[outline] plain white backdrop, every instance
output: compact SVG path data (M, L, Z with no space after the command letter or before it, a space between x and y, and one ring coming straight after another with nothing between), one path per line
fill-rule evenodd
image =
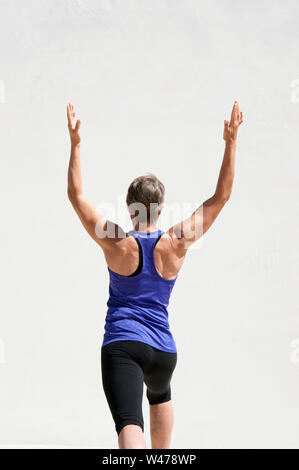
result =
M0 35L1 274L0 321L0 446L67 446L117 448L117 435L101 384L100 353L108 295L108 272L100 248L88 237L67 198L66 178L70 144L66 124L66 103L72 100L81 120L82 145L81 150L84 191L95 205L110 204L116 208L133 177L153 171L166 185L167 204L197 206L214 193L224 149L223 120L229 118L234 99L238 99L245 118L239 133L235 182L231 199L199 245L189 252L176 284L169 308L169 322L178 347L178 363L171 383L175 417L172 448L298 447L299 393L298 249L299 169L298 151L299 109L299 6L297 0L210 1L190 0L3 0L0 5L1 26ZM131 228L124 203L117 216L127 230ZM149 410L144 391L144 421L149 447ZM167 206L160 227L167 230Z

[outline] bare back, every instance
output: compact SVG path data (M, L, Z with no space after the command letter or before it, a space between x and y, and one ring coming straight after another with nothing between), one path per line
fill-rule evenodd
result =
M154 260L156 269L161 276L167 279L174 279L182 266L185 258L186 250L182 249L180 244L177 240L170 236L168 232L163 232L154 249ZM121 275L128 276L135 272L139 265L139 248L133 236L129 235L116 243L113 250L106 250L103 248L104 254L108 267L113 271Z

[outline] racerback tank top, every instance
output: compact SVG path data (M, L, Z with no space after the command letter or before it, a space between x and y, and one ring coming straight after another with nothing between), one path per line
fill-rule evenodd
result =
M105 332L103 338L102 347L111 342L119 340L131 340L140 341L166 352L177 352L176 344L169 327L168 312L169 299L177 277L171 281L162 277L156 269L154 261L154 247L164 232L160 230L153 232L140 232L132 229L128 234L134 236L139 246L140 260L138 269L133 275L125 276L115 273L107 266L109 273L109 298L107 304L108 308L105 321Z

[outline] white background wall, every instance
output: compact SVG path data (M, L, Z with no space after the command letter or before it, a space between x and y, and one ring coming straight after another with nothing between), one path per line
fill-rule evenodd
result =
M108 294L108 275L103 256L96 244L87 236L66 196L66 176L69 153L65 106L72 99L82 121L82 165L85 193L96 204L109 203L116 208L133 177L152 170L166 184L168 204L190 204L192 208L211 196L215 188L224 148L222 137L223 120L229 117L234 99L238 99L246 119L239 133L236 175L232 198L199 245L190 251L173 292L169 312L170 325L178 347L178 361L172 384L175 419L172 448L298 447L299 345L298 298L298 181L299 80L298 50L299 32L299 8L297 0L212 1L180 0L3 0L0 5L0 81L1 228L0 367L0 445L55 445L117 448L116 432L101 385L100 354ZM115 215L126 229L131 229L124 205ZM145 431L149 447L149 409L144 396ZM167 229L167 206L160 228Z

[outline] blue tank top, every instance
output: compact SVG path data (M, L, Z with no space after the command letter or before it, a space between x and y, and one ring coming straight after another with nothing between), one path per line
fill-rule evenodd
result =
M140 260L139 270L130 276L125 276L115 273L107 266L109 273L109 298L107 303L108 309L105 321L105 331L102 346L117 340L135 340L143 342L151 346L166 352L177 352L176 344L169 327L168 314L167 309L171 292L177 278L170 280L163 278L156 269L154 261L154 247L164 231L159 230L154 232L141 232L132 229L128 234L134 236L139 246Z

